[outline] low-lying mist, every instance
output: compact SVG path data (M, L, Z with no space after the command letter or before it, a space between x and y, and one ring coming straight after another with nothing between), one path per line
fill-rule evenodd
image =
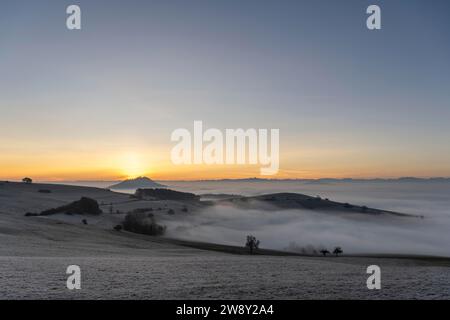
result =
M425 215L424 219L409 217L399 217L388 215L372 215L329 212L321 212L314 210L282 210L278 209L248 210L226 205L217 205L180 220L167 221L168 236L185 239L243 246L247 235L251 234L261 241L261 247L275 249L325 248L331 251L336 246L341 246L345 253L362 254L366 253L375 254L384 253L450 256L450 202L447 188L437 188L432 191L427 185L421 193L419 187L411 188L402 188L397 186L376 185L362 193L360 189L352 193L348 186L345 192L353 195L347 197L348 201L358 204L368 204L372 207L407 213ZM306 194L319 194L330 197L334 195L330 186L326 186L327 192L316 188L314 193L302 190ZM338 191L336 198L345 201Z

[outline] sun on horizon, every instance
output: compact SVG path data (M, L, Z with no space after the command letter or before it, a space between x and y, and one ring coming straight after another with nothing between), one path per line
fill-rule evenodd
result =
M119 160L118 169L124 178L128 179L132 179L150 174L151 170L147 162L144 161L142 156L138 153L134 152L129 152L120 156Z

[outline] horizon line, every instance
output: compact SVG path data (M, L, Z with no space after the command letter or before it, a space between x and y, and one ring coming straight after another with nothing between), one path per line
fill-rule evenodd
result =
M318 181L328 180L345 181L367 181L382 180L386 181L407 180L450 180L450 177L441 176L423 177L410 176L396 177L355 178L353 177L337 178L333 177L317 178L260 178L256 177L236 178L227 178L205 179L153 179L146 176L139 176L139 177L123 179L96 179L92 180L80 179L54 180L36 179L35 181L39 183L44 183L42 182L51 183L74 182L114 182L132 180L145 177L157 182L209 182L232 181L252 180L257 181L257 180L264 181ZM21 182L21 179L16 179L6 180L0 179L1 182Z

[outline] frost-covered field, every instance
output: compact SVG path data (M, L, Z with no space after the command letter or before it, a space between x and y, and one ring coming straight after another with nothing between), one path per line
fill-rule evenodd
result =
M121 203L121 208L143 206L139 203L128 203L128 196L98 189L63 186L51 186L53 192L47 195L36 191L44 186L6 183L0 186L0 299L347 299L450 299L450 260L419 257L400 258L374 257L345 257L257 256L228 254L221 252L204 250L208 245L187 246L180 241L114 231L111 227L119 217L106 214L96 217L88 217L89 225L83 225L79 216L49 217L25 217L24 212L41 210L67 203L87 195L106 203ZM373 264L381 267L382 290L377 291L368 290L366 286L366 267ZM66 287L66 267L73 264L81 266L81 290L70 291Z
M208 299L438 299L450 299L450 274L447 267L411 266L404 262L373 259L356 261L343 258L338 262L334 259L317 259L294 257L256 257L219 254L211 255L192 255L186 256L124 257L120 258L96 257L35 257L31 258L15 257L0 257L0 279L1 285L0 298L5 299ZM371 291L366 288L365 266L371 262L377 262L382 267L382 289L378 291ZM79 264L82 272L82 289L71 291L66 289L66 282L65 268L70 264Z

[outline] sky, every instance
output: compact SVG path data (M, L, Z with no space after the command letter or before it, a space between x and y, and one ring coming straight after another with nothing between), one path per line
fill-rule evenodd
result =
M206 128L263 128L280 130L280 171L273 178L297 178L352 177L361 178L415 176L419 177L450 176L450 20L450 4L447 0L345 1L232 0L108 1L44 1L4 0L0 6L0 179L20 179L27 175L39 180L105 180L147 175L155 179L207 179L252 177L260 174L260 165L174 165L169 157L172 148L171 133L178 128L193 129L194 120L201 120ZM371 3L381 6L382 29L373 31L366 29L366 9ZM82 12L82 30L66 29L66 6L78 4Z

